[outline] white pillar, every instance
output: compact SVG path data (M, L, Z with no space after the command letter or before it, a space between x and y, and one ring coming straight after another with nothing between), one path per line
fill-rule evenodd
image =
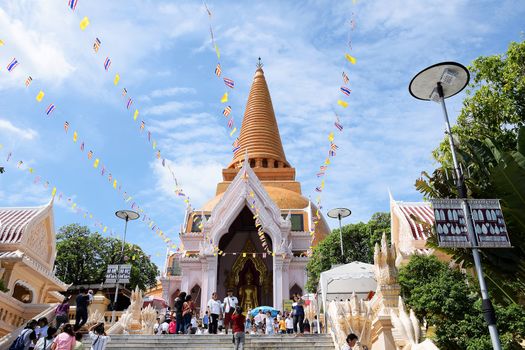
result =
M211 293L216 292L217 286L217 272L218 260L217 256L210 255L206 255L202 260L202 284L203 284L201 292L201 316L204 314L208 300L211 298Z
M273 307L278 308L276 309L282 310L283 306L283 261L282 256L276 254L273 258Z

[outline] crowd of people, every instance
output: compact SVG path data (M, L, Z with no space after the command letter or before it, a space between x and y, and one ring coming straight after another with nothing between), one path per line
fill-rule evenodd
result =
M79 350L83 349L82 338L84 337L82 333L74 330L74 326L69 323L62 323L58 319L55 326L49 326L47 318L44 317L38 320L33 320L29 321L18 337L13 342L8 350ZM104 350L110 338L105 332L104 323L96 323L89 330L89 337L92 341L91 350Z

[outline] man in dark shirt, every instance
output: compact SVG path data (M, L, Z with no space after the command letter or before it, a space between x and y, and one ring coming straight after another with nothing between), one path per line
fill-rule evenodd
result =
M76 332L87 322L88 316L88 310L87 310L89 302L89 297L84 287L80 287L79 294L76 298L76 320L74 328Z

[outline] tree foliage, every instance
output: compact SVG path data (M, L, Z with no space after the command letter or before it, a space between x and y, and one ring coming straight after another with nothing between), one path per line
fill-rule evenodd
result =
M81 284L101 284L104 280L108 264L115 264L121 262L122 240L110 237L104 237L97 233L92 233L87 227L76 224L70 224L60 228L57 239L56 275L66 283ZM140 247L126 242L124 250L124 261L132 265L129 287L134 288L138 285L141 290L155 285L158 272L157 267L143 251Z
M483 258L488 276L489 287L496 291L496 297L512 303L525 299L525 123L525 42L510 44L506 54L477 58L469 68L473 78L468 88L461 112L453 132L457 142L458 159L465 173L465 181L470 198L498 198L502 200L502 207L509 233L514 249L503 249L483 250ZM431 174L424 172L416 182L416 188L428 198L444 198L457 197L452 159L448 142L446 137L432 154L439 165ZM465 262L467 266L472 263L469 250L456 250L451 252L456 259Z
M435 340L439 348L452 350L467 349L477 350L491 348L490 336L481 311L481 300L477 294L477 284L459 271L451 268L433 256L423 256L413 255L408 264L400 269L399 280L402 294L407 305L413 309L419 319L427 321L427 326L436 327ZM521 349L520 343L525 333L525 311L521 306L514 304L503 306L495 304L495 308L497 316L497 326L500 333L503 348L508 350Z
M368 223L349 224L342 227L343 247L344 254L341 256L340 233L340 229L335 229L322 241L313 249L313 253L307 265L308 280L305 288L312 293L316 291L321 272L330 269L333 265L340 264L344 264L356 261L371 263L373 259L373 248L375 243L379 242L383 233L386 233L389 238L390 230L390 213L374 213Z

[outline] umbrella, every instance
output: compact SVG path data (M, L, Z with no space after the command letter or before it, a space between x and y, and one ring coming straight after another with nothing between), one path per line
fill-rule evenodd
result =
M262 306L252 309L250 314L253 318L254 317L259 313L259 310L262 310L264 314L265 313L269 311L271 312L272 317L276 317L279 312L279 310L269 306Z

